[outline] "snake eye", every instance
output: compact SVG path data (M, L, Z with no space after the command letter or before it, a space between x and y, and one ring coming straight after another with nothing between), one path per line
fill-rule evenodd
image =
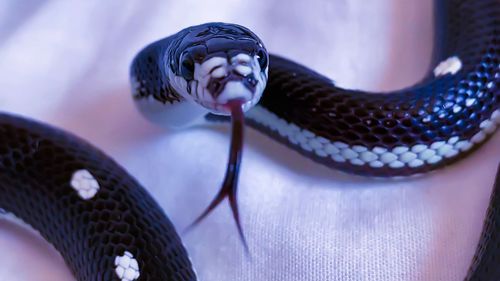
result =
M266 68L268 60L266 52L262 49L260 49L257 53L256 55L258 59L259 64L261 68L262 69Z
M192 80L194 76L194 64L192 60L190 59L185 59L182 61L181 68L181 74L185 80Z

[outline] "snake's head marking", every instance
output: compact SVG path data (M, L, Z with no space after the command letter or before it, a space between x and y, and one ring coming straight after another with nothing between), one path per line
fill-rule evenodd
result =
M172 85L178 93L188 100L194 101L215 114L230 115L229 102L233 100L243 100L243 111L248 110L260 100L267 82L268 72L268 54L260 39L253 33L244 27L232 24L214 23L208 23L184 30L184 36L169 53L170 57L170 68L172 77L171 81L178 81Z

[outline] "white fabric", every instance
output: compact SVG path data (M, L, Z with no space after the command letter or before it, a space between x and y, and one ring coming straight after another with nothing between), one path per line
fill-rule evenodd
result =
M9 0L0 2L0 108L48 122L69 130L89 140L111 155L144 185L159 202L179 230L183 230L207 205L216 193L224 173L229 142L227 126L199 127L180 131L164 130L149 124L136 111L131 102L128 83L128 66L134 54L147 43L190 25L211 21L237 22L254 29L266 43L269 50L290 57L332 77L339 85L374 90L396 89L416 82L430 69L433 29L431 0L419 1L384 0L370 1L315 0L307 1L273 0L205 1L201 0L153 1L26 1ZM249 128L244 153L239 195L243 226L250 246L251 259L244 255L228 206L224 203L196 229L182 236L199 276L202 281L285 280L298 281L327 280L461 280L471 260L479 235L500 154L500 134L496 134L486 145L466 159L452 166L421 177L396 180L377 180L344 174L316 164ZM74 280L62 259L42 238L9 220L0 219L0 280L19 281L30 280L47 281Z

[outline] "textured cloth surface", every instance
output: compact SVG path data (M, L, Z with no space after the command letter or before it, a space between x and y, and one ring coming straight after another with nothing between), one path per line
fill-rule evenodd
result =
M186 26L209 21L236 22L252 28L264 41L270 51L287 56L326 74L342 86L374 90L398 89L418 81L431 66L433 28L432 1L388 0L366 1L321 0L303 1L248 1L141 1L21 1L9 0L0 2L0 110L26 115L62 127L87 139L111 155L149 190L181 231L203 210L215 195L224 174L229 142L227 125L199 127L185 130L164 130L149 124L136 111L130 98L128 82L128 68L133 55L147 43L175 32ZM251 258L245 257L227 204L223 204L199 226L182 236L200 279L209 281L278 280L347 280L351 281L392 280L460 280L464 277L477 243L500 155L500 137L498 133L481 149L455 165L421 177L392 180L378 180L342 174L312 162L254 130L248 128L238 197L243 225L251 251ZM0 218L0 281L38 280L45 281L74 280L60 256L40 237L10 219Z

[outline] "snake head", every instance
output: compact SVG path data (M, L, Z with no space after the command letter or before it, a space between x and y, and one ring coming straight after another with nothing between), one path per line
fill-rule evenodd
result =
M179 40L169 52L170 58L171 79L173 88L181 95L188 100L194 101L215 114L230 115L230 110L228 105L231 100L241 100L244 111L248 110L258 102L263 92L267 82L269 56L262 42L256 35L246 28L235 24L215 23L208 23L183 30Z

